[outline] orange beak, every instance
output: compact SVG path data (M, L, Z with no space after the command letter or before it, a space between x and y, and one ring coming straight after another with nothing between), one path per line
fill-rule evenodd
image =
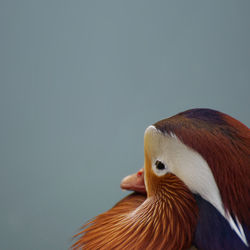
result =
M121 182L120 187L123 189L145 194L146 193L146 189L144 179L144 169L142 168L136 173L125 177Z

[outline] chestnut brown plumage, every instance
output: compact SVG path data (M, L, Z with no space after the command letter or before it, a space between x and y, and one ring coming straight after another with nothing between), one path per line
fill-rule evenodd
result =
M250 229L250 141L250 131L248 127L234 118L220 112L207 109L195 109L183 112L167 119L162 120L154 124L156 128L164 133L172 132L179 137L184 144L196 151L205 158L210 167L219 189L224 206L227 211L237 217L240 223L245 223Z
M197 209L195 201L192 194L183 182L173 174L167 174L160 177L152 176L154 183L154 189L148 188L153 192L148 192L148 196L135 193L126 197L118 203L110 210L98 216L91 221L84 225L81 232L75 236L76 241L71 249L181 249L190 247L193 233L195 229L197 216Z

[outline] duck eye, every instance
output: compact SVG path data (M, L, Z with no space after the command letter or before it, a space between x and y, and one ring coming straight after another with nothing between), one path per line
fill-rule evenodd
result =
M164 170L166 168L164 164L160 161L157 160L155 163L157 169L160 170Z

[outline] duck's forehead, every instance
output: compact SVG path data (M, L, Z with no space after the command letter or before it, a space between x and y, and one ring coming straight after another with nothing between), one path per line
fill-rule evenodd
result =
M175 134L171 132L167 133L163 133L159 130L153 125L151 125L145 130L144 139L144 146L145 150L150 156L154 155L162 153L160 152L166 150L166 146L167 147L171 146L171 141L175 141L177 138Z
M151 154L155 152L161 145L161 143L163 139L163 135L161 131L157 130L155 126L154 125L150 125L145 131L144 136L144 147L146 152Z

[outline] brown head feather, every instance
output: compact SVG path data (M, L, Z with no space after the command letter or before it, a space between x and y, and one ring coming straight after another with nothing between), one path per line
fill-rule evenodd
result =
M167 174L165 178L161 178L158 184L159 187L155 196L151 196L147 198L144 195L135 193L126 197L108 211L98 216L88 223L83 226L83 230L75 236L76 241L71 249L181 249L190 247L193 233L196 225L197 213L197 209L195 201L191 193L182 181L172 174Z
M172 117L165 119L154 124L156 128L164 133L173 133L185 144L199 153L207 162L210 167L219 189L224 206L227 211L237 217L240 222L244 223L250 227L250 145L250 131L248 127L235 119L227 115L217 111L206 109L193 109L181 113Z

